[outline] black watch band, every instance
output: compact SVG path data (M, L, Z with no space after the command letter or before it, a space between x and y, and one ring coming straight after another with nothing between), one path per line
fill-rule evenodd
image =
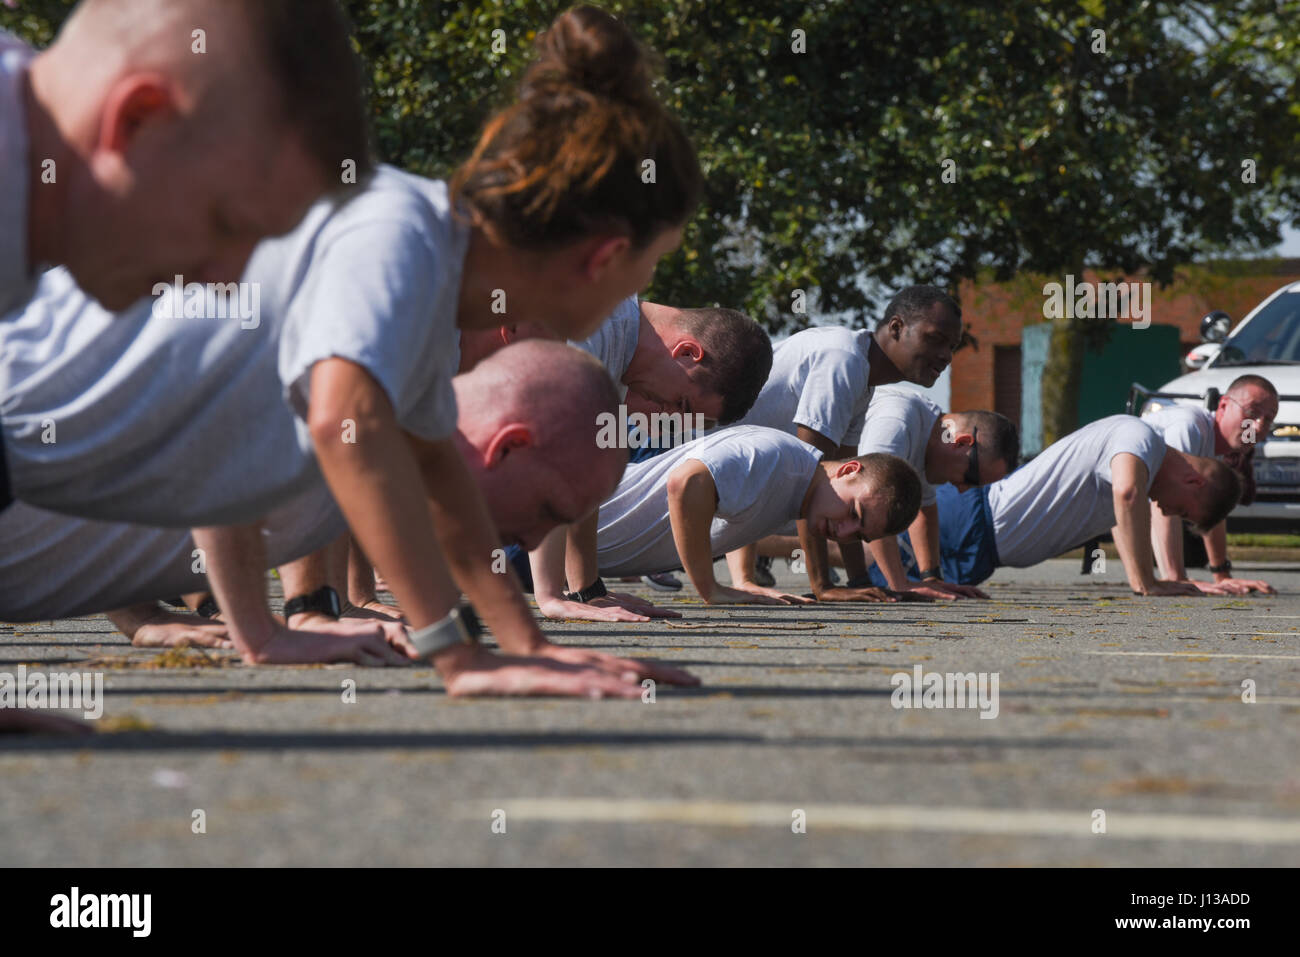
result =
M286 600L283 613L286 620L296 615L310 612L327 615L336 619L340 617L342 609L338 594L333 587L326 585L308 594Z
M1233 566L1231 561L1225 559L1224 563L1218 566L1212 565L1207 566L1209 572L1213 574L1230 574Z
M220 614L220 609L215 599L212 595L207 595L195 610L199 616L210 619Z
M923 581L930 580L943 580L941 570L938 566L933 568L920 571L921 578Z
M581 603L589 603L593 600L607 595L607 590L603 578L598 576L594 583L586 588L576 592L563 592L563 598L569 601Z

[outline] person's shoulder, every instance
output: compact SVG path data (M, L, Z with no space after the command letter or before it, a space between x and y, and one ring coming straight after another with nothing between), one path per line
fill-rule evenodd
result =
M36 54L36 50L27 43L12 33L0 29L0 57L4 57L7 65L9 60L16 58L20 61L30 58Z
M1163 447L1164 443L1161 430L1151 423L1133 415L1119 414L1098 420L1086 427L1108 439L1112 445L1117 444L1133 447L1143 447L1157 444Z
M781 430L759 425L731 425L717 429L695 441L703 447L724 451L744 450L748 453L774 451L804 445L797 438Z
M827 325L811 327L796 333L790 337L790 342L798 342L803 348L828 350L835 349L852 352L858 352L858 331L841 326Z
M936 416L943 414L943 409L928 396L913 388L896 384L877 386L873 391L869 407L870 412L880 409L917 410Z
M433 239L440 231L439 226L449 215L445 183L425 179L384 164L372 176L359 193L342 201L325 200L327 215L320 232L326 236L339 234L364 226L388 227L396 232L415 229Z

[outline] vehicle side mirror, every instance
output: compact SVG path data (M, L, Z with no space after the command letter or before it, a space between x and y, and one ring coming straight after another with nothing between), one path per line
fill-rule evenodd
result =
M1215 310L1204 316L1200 323L1200 335L1203 342L1210 343L1220 343L1226 339L1231 328L1232 322L1231 318L1225 311Z

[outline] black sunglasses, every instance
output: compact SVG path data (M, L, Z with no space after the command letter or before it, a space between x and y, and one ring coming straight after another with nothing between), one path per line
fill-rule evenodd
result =
M963 483L972 486L980 485L978 433L978 427L974 427L973 432L973 441L966 471L963 477Z

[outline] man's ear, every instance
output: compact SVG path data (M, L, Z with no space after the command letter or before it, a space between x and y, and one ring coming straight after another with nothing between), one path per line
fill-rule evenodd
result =
M975 443L975 438L972 433L959 432L954 435L951 444L957 447L969 447Z
M703 360L705 352L700 343L692 337L685 336L671 349L671 356L675 359L683 355L688 355L693 362L697 363Z
M179 111L174 87L163 75L155 73L139 73L123 77L112 86L103 104L97 149L124 154L140 130L148 124L173 118Z
M581 270L585 279L592 282L598 282L605 274L631 247L630 239L625 236L612 236L590 241L582 261Z
M485 466L490 469L499 465L511 451L528 447L534 445L534 438L531 429L523 424L516 423L499 428L489 441L485 450Z
M862 471L861 463L854 459L843 461L836 470L834 476L837 478L856 474Z
M497 331L503 345L510 345L517 337L517 327L514 325L501 325Z

